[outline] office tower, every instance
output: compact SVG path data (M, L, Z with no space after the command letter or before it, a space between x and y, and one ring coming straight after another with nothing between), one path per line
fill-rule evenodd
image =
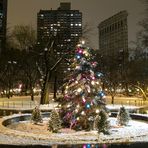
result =
M100 23L98 27L99 31L99 49L101 56L104 61L104 67L107 66L108 71L110 71L112 69L116 70L121 72L121 75L125 69L125 65L128 59L128 33L127 18L128 14L127 11L122 11L105 20Z
M71 69L69 68L70 62L69 64L68 59L73 58L75 51L75 47L78 43L82 35L82 13L78 10L71 10L71 3L60 3L60 7L56 10L40 10L37 15L37 36L38 44L41 50L45 50L44 49L48 44L50 42L50 38L53 38L54 42L53 46L54 52L54 57L55 55L57 60L58 59L64 56L63 60L59 63L60 67L56 68L56 73L58 74L54 74L56 81L58 81L58 82L60 86L67 74Z
M6 39L6 33L7 19L7 0L0 0L0 55L2 51L3 53L4 47L5 49Z
M67 53L67 57L69 57L73 56L75 46L78 42L82 35L82 13L77 10L71 10L71 3L60 3L60 7L56 10L40 10L38 14L37 15L37 34L38 44L42 45L44 47L48 44L49 38L52 36L56 37L54 38L56 42L56 50L58 55L60 56L64 54L65 56Z

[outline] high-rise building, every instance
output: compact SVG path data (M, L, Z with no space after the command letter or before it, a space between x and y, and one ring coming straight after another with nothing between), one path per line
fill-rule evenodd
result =
M128 14L127 11L122 11L118 13L100 23L98 27L99 31L99 48L101 56L105 61L105 63L108 67L108 69L109 69L113 68L122 72L124 71L125 65L128 59L128 33L127 18ZM111 66L113 67L110 67Z
M59 84L63 83L65 76L70 69L69 66L68 58L73 58L75 50L75 47L78 43L82 35L82 13L78 10L71 10L71 3L60 3L60 7L56 10L40 10L37 15L37 36L38 44L41 50L45 48L50 42L50 38L53 38L54 42L53 47L54 51L54 55L56 55L57 59L57 60L61 57L65 56L65 57L60 63L60 67L57 68L58 78L58 80L57 80Z
M40 10L38 14L37 15L37 34L38 44L44 45L43 46L44 48L47 43L48 43L50 36L55 36L56 44L56 50L58 55L64 54L70 57L72 54L74 50L75 46L78 42L80 38L82 35L82 13L78 10L71 10L71 3L60 3L60 7L56 10Z
M7 18L7 0L0 0L0 55L5 46L6 40L6 32Z

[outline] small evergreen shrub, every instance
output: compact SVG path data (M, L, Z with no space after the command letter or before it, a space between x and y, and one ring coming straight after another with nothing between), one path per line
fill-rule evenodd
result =
M36 106L33 110L32 112L31 121L35 122L33 123L36 124L43 121L42 118L41 113L39 107Z
M102 133L101 132L105 134L109 134L110 125L108 119L108 115L105 110L101 109L103 110L100 110L99 115L96 119L98 121L96 121L98 132L98 133Z
M60 130L58 129L61 129L61 122L59 114L56 110L52 110L51 115L50 113L50 118L48 122L48 130L52 131L52 132L56 133Z
M128 123L130 119L130 117L129 112L124 108L126 107L121 107L118 113L117 118L117 124L121 125L122 126L126 126Z

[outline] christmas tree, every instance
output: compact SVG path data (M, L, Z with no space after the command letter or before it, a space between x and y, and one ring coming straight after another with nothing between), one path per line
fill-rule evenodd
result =
M130 119L129 112L124 108L126 107L121 107L117 116L117 123L122 126L124 125L125 127L127 125Z
M48 124L48 130L52 131L53 132L57 133L58 131L61 127L61 122L59 114L56 110L52 110L51 115L50 113L50 118Z
M95 118L100 109L105 107L105 99L104 101L105 94L103 93L102 86L101 77L103 76L102 73L96 71L95 69L97 65L97 62L94 62L93 59L95 55L95 51L92 49L81 44L81 45L77 46L76 51L76 53L74 59L72 59L71 63L71 70L70 75L68 75L67 81L64 85L63 87L65 88L63 90L64 94L60 104L59 105L60 109L61 107L60 113L61 117L63 120L63 125L70 128L78 130L83 130L83 129L87 130L91 130L92 129Z
M39 123L37 122L42 122L42 118L39 108L37 106L33 109L31 119L34 123L35 124Z
M108 116L105 110L102 109L99 113L98 118L97 116L95 123L96 121L96 126L98 130L98 133L103 132L101 133L108 134L109 134L109 129L110 127L108 119Z

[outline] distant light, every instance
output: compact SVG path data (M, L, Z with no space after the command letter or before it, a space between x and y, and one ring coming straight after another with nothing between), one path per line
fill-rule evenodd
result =
M85 43L85 41L83 40L81 42L83 46Z
M47 51L48 49L49 48L45 48L44 51Z

